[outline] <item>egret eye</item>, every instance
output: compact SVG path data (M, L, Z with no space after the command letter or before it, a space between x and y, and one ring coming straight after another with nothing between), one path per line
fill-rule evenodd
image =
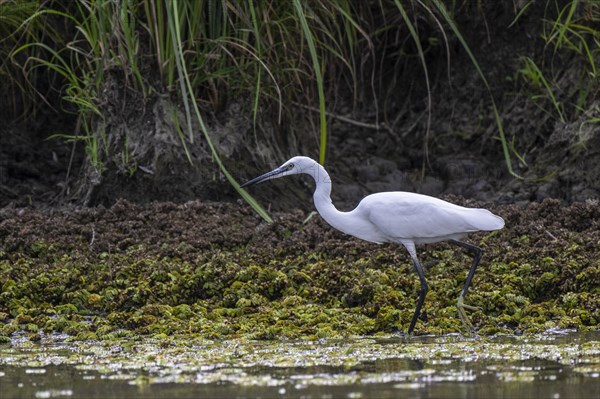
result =
M294 165L295 164L291 163L287 165L286 170L290 170L294 168Z

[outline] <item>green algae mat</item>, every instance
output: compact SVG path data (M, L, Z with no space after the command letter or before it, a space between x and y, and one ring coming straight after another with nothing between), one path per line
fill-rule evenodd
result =
M274 215L275 223L265 224L248 207L238 204L192 202L184 204L160 203L137 205L122 201L109 208L83 208L41 211L29 209L0 209L0 342L8 342L14 333L24 333L34 342L44 333L64 333L74 340L109 340L143 337L162 339L179 333L205 339L322 339L384 335L406 330L418 296L419 282L407 253L398 246L369 244L340 234L316 217L307 219L303 211ZM597 332L600 320L600 206L594 201L566 206L557 201L519 205L492 206L462 201L469 206L485 205L505 219L507 228L493 233L472 235L468 239L485 250L465 303L479 308L469 313L478 335L511 334L530 334L554 328ZM420 247L420 255L430 288L415 335L465 333L456 312L455 301L466 277L471 258L445 243Z

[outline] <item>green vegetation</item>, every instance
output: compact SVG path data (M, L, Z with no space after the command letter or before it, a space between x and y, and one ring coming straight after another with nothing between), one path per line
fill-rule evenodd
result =
M592 1L570 1L558 9L558 15L553 18L546 16L543 21L543 29L541 36L549 52L553 51L545 65L540 65L530 57L526 56L519 57L523 65L518 74L531 86L532 93L531 98L543 109L548 102L553 108L557 119L564 123L575 118L586 111L590 98L598 94L600 76L598 70L600 59L600 32L597 28L600 17L600 3ZM577 84L566 87L560 83L560 63L564 63L569 56L573 56L578 59L581 67L575 70ZM551 110L544 110L550 114Z
M371 335L385 336L408 327L420 287L407 254L395 246L378 246L350 239L342 242L315 218L303 225L301 215L280 217L277 223L257 227L246 209L243 219L237 206L220 207L218 212L200 204L139 206L121 203L108 211L48 216L45 226L39 223L40 213L5 218L0 227L4 243L0 248L0 273L3 277L0 298L0 337L20 330L36 340L42 331L66 332L74 340L107 340L124 337L190 334L204 338L235 338L258 339L293 338L311 339ZM597 229L598 209L595 204L562 208L557 200L526 208L506 207L495 210L507 218L507 230L471 237L486 252L465 302L481 309L469 314L480 335L541 332L550 329L598 330L600 323L600 288L597 283L600 273L600 236ZM430 289L424 308L428 320L417 324L415 334L443 334L464 332L454 304L467 275L469 258L444 245L424 247L422 259Z
M153 139L145 127L115 128L114 116L133 107L129 114L152 113L158 99L172 105L164 105L163 117L177 139L179 155L191 163L195 163L194 147L199 140L208 146L208 155L232 186L268 221L269 217L235 181L207 123L207 116L220 111L233 103L241 105L241 113L252 114L254 146L261 148L260 161L281 161L289 151L282 144L318 150L321 164L327 155L329 105L341 95L347 97L350 107L375 110L377 128L395 129L399 87L406 64L414 64L423 71L428 115L422 143L427 163L433 113L430 59L446 57L450 76L450 46L455 42L467 55L488 95L499 142L497 151L502 153L507 170L516 177L512 159L525 162L512 133L505 131L501 108L477 53L461 31L466 18L485 19L486 2L459 2L442 0L358 2L344 0L292 1L251 1L126 0L28 1L0 0L0 77L9 84L2 86L14 116L34 115L41 104L50 103L62 112L73 112L79 120L75 132L55 132L53 137L82 143L90 169L99 176L112 167L135 175L138 165L152 156L135 144ZM580 126L598 122L597 109L590 104L598 92L599 4L590 0L574 0L562 2L547 1L544 14L535 17L533 1L516 10L513 27L526 18L541 18L541 31L532 33L544 43L543 55L514 54L515 63L520 60L519 82L524 82L523 94L565 123L584 115ZM560 78L558 65L573 56L579 60L577 83ZM294 125L300 120L312 121L312 115L299 114L298 108L318 111L318 137ZM63 103L54 103L55 93L60 93Z

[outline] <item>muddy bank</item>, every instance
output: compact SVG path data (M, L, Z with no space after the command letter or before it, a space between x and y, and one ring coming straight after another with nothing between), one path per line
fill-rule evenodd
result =
M384 334L406 329L415 306L419 284L406 251L396 246L367 244L334 231L317 216L309 218L306 212L276 213L272 224L263 223L246 204L190 202L184 204L160 203L137 205L121 200L110 208L79 208L45 211L26 209L1 209L0 214L0 272L3 278L0 300L1 335L6 338L15 331L26 331L34 340L43 331L60 331L81 339L104 339L142 334L161 337L179 333L196 334L202 337L307 338ZM592 201L565 206L553 199L538 203L488 206L506 220L506 228L498 233L472 235L469 241L484 248L485 253L465 303L481 308L470 315L479 334L538 332L552 327L598 330L600 319L600 207ZM434 244L419 249L430 288L424 307L425 315L414 330L418 334L439 334L463 331L454 304L465 279L471 259L446 244ZM452 197L452 201L471 206L490 205Z

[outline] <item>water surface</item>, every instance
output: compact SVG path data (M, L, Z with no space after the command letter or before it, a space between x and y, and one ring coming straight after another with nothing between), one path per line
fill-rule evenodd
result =
M41 342L31 342L23 336L15 336L9 344L0 345L0 382L2 398L57 398L61 397L110 398L171 398L175 397L230 398L276 397L281 398L478 398L487 397L510 398L531 397L557 399L562 398L596 398L600 387L600 332L582 333L567 331L552 331L541 335L466 338L461 336L403 338L399 337L309 341L211 341L186 338L124 340L116 342L72 342L64 335L43 335Z

